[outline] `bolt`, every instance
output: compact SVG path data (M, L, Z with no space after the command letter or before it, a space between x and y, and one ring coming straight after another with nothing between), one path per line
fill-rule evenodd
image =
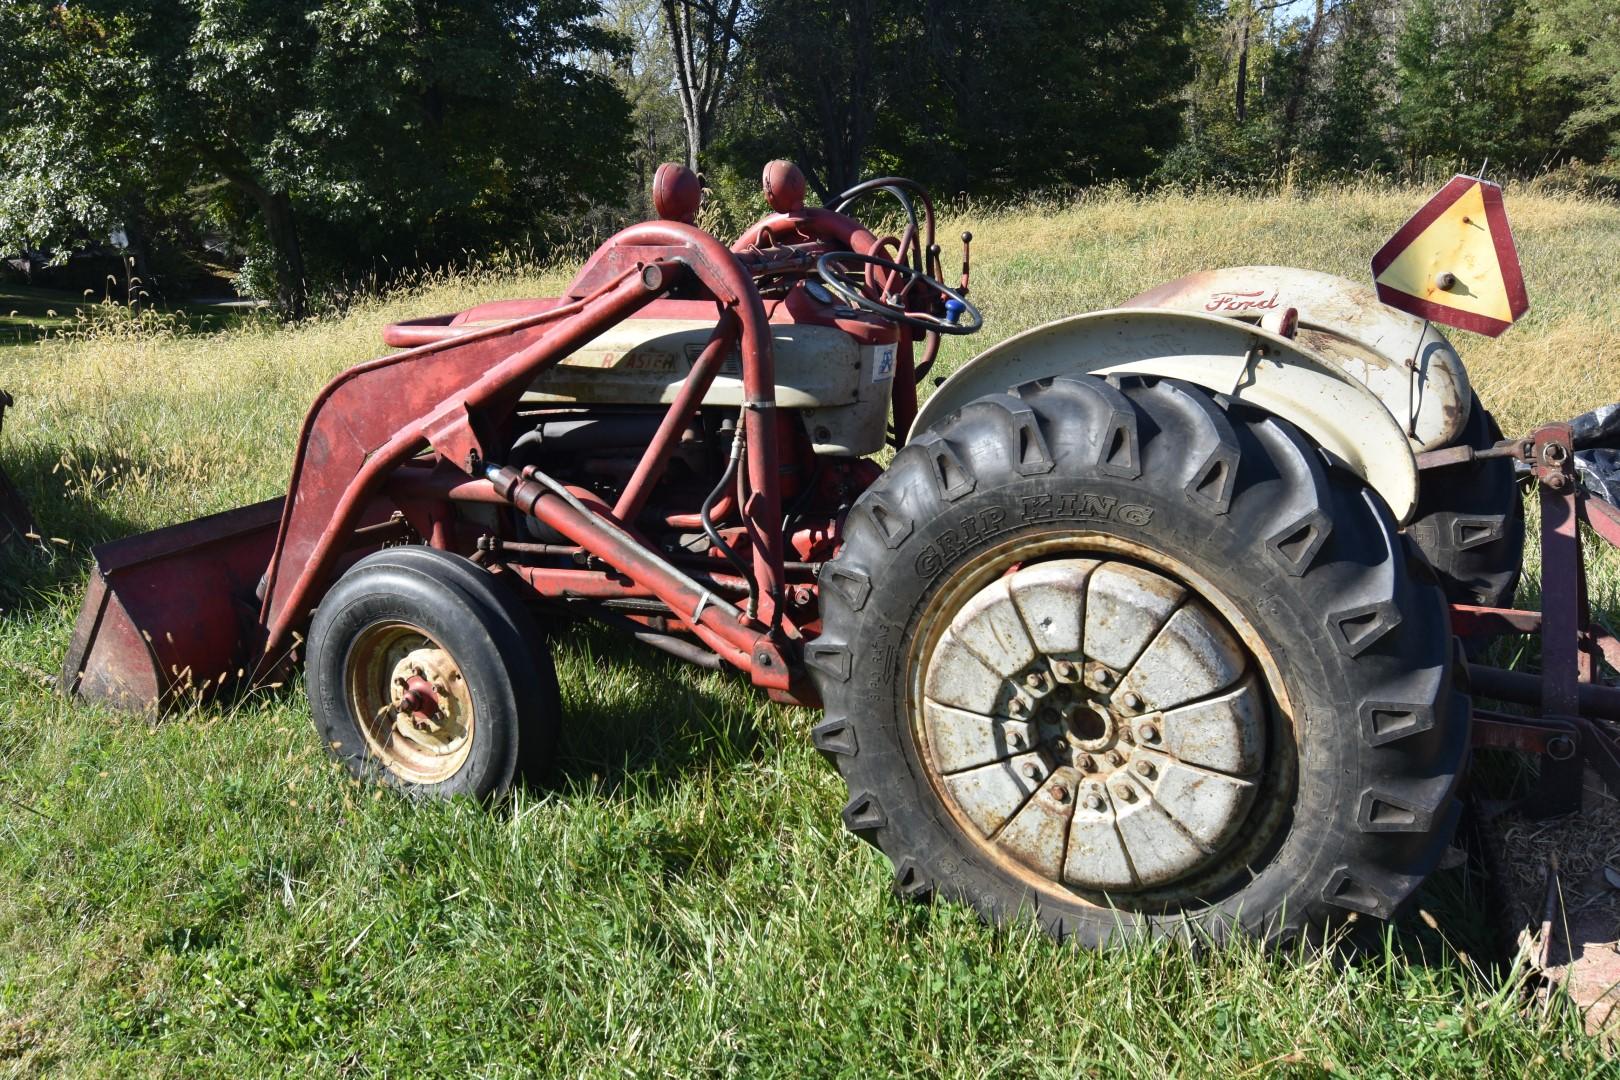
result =
M1026 763L1022 768L1023 775L1032 779L1037 778L1040 774L1040 769L1035 763Z
M1109 752L1106 759L1111 766L1117 767L1123 764L1124 760L1123 756L1118 750Z
M1096 812L1102 810L1104 805L1103 800L1095 795L1090 795L1085 798L1084 804L1087 809Z
M1128 745L1135 745L1135 738L1133 733L1128 729L1124 729L1121 733L1122 740Z
M1101 686L1107 686L1111 684L1113 677L1111 672L1105 668L1099 667L1095 669L1093 677L1095 682Z
M1067 680L1073 678L1075 673L1075 668L1073 662L1066 660L1058 660L1054 666L1054 670L1059 678Z
M1051 794L1053 799L1060 804L1067 803L1070 797L1070 792L1067 786L1060 784L1051 787Z
M1014 733L1010 736L1009 743L1013 749L1024 749L1027 741L1024 735L1018 733Z
M1125 784L1120 784L1113 789L1113 794L1120 800L1127 803L1134 802L1136 797L1134 789Z
M1033 672L1026 676L1025 681L1026 686L1032 689L1039 689L1042 685L1043 680L1039 674Z
M1009 716L1015 719L1023 718L1027 713L1027 705L1021 698L1013 698L1007 706Z
M1075 763L1078 768L1085 772L1095 771L1096 765L1095 759L1089 754L1082 754Z
M1159 739L1159 732L1155 725L1151 724L1143 724L1139 733L1141 738L1144 743L1156 743Z
M1456 277L1452 272L1446 271L1442 271L1435 275L1434 281L1436 288L1446 292L1450 290L1456 285Z
M1124 695L1123 702L1126 708L1134 710L1140 709L1143 703L1143 699L1137 694L1132 691Z
M1155 776L1156 772L1154 765L1150 761L1144 760L1139 760L1136 764L1137 772L1146 778L1151 779Z
M1545 481L1548 487L1555 491L1562 491L1567 485L1567 478L1561 474L1557 474L1550 477Z

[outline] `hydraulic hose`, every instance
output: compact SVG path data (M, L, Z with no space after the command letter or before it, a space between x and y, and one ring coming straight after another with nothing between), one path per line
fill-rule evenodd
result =
M719 481L700 507L699 517L704 533L742 579L747 582L748 596L745 611L749 619L754 618L757 610L757 584L750 570L725 540L716 527L711 516L714 507L735 481L745 449L745 430L740 417L733 439L728 463Z

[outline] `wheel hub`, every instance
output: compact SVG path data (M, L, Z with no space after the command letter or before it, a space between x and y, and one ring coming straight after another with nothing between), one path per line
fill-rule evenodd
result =
M403 780L417 784L441 783L455 775L465 762L472 745L476 720L470 688L453 656L415 626L393 622L373 625L359 634L347 654L345 681L353 715L358 716L370 752L385 768Z
M946 800L987 849L1045 881L1087 891L1132 892L1161 887L1204 870L1236 835L1249 811L1265 754L1265 700L1248 653L1214 611L1170 578L1125 562L1067 559L1035 564L992 582L964 602L924 662L920 726L930 767Z
M466 733L461 699L454 693L453 686L460 684L462 677L452 658L442 649L430 647L412 650L395 665L390 682L394 731L430 753L443 754L451 752Z

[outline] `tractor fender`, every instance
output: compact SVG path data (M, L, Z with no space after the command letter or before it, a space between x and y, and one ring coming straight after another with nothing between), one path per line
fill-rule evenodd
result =
M1416 507L1418 480L1412 444L1377 394L1341 369L1307 353L1290 340L1254 325L1210 314L1154 309L1111 309L1053 321L1007 339L975 357L950 376L920 409L908 439L975 399L1035 380L1075 374L1110 375L1135 374L1179 379L1254 406L1292 422L1376 490L1403 525Z
M1371 285L1327 273L1280 266L1240 266L1201 271L1155 287L1124 302L1122 307L1171 309L1219 315L1236 320L1254 321L1271 312L1292 308L1298 313L1299 329L1292 339L1296 347L1369 387L1410 436L1417 452L1454 444L1468 421L1472 393L1464 366L1452 344L1433 323L1382 304Z

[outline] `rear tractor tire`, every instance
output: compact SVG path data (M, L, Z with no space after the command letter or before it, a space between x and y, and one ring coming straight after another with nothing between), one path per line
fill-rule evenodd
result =
M1032 913L1051 934L1095 946L1120 937L1172 935L1219 941L1238 933L1276 943L1318 939L1356 914L1389 919L1437 864L1460 817L1455 785L1468 751L1468 701L1453 688L1453 650L1442 594L1379 498L1282 420L1177 381L1080 377L1045 380L975 401L907 445L849 513L845 546L820 577L824 632L806 651L828 714L812 737L848 781L845 825L888 855L900 894L964 901L996 924Z
M1524 508L1511 459L1489 458L1421 473L1418 506L1406 530L1434 567L1449 600L1455 603L1511 608L1520 576L1525 538ZM1471 398L1469 420L1451 445L1487 450L1502 438L1502 431L1476 395Z
M360 561L344 575L321 602L311 628L306 665L308 695L315 724L329 752L359 778L381 781L415 797L492 797L503 794L516 776L535 768L554 746L560 708L551 658L526 611L483 570L457 556L427 548L387 548Z

